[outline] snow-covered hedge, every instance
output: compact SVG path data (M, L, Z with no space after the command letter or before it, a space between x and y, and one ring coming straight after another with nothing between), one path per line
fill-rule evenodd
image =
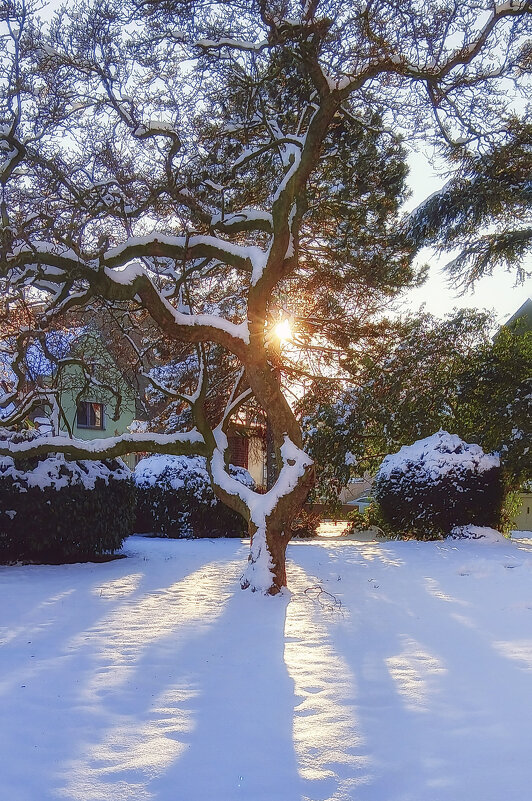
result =
M471 524L496 528L500 518L503 499L503 486L498 456L484 453L478 445L465 443L458 436L441 431L412 445L402 447L398 453L386 457L379 468L372 490L385 521L394 533L426 538L447 536L454 527Z
M0 561L7 562L22 560L48 562L82 561L112 553L121 547L123 541L133 530L135 496L130 471L121 460L91 461L69 461L62 455L52 455L45 459L15 463L11 457L0 457Z
M133 474L137 493L137 517L136 530L140 532L151 532L178 538L207 537L240 537L246 533L247 525L242 516L231 510L216 498L213 492L204 457L153 455L140 461ZM230 466L231 474L246 486L255 487L249 472L240 467Z

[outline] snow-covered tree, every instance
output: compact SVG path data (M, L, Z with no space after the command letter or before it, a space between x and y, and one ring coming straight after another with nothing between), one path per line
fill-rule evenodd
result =
M457 431L464 437L474 438L484 449L500 453L506 489L512 491L518 490L523 483L532 480L532 461L530 454L532 435L532 332L516 333L504 326L492 341L482 343L457 376L457 387L455 413Z
M453 313L441 320L427 313L396 321L389 334L361 356L356 348L346 350L342 366L349 379L336 387L324 381L314 394L302 402L306 445L316 464L318 477L317 491L321 497L334 504L340 488L366 471L374 472L384 457L399 447L431 434L441 428L456 431L457 398L460 388L460 376L481 345L489 343L492 331L487 314L465 310Z
M247 518L253 545L243 585L274 593L286 584L285 557L291 522L313 483L313 462L303 449L299 424L281 388L284 359L272 330L281 317L294 317L295 335L286 351L291 373L314 375L349 341L370 338L383 327L372 316L402 289L416 281L413 258L419 242L399 216L406 171L400 136L487 149L503 141L529 66L530 0L443 2L404 1L266 0L215 2L93 0L66 4L49 26L40 24L34 0L8 0L0 6L4 21L0 77L1 271L7 296L35 294L46 307L38 316L39 330L99 300L120 311L123 332L141 361L150 346L141 335L147 320L165 341L184 343L197 360L196 383L171 392L191 409L192 429L168 434L139 434L85 444L58 437L22 443L6 435L0 453L35 455L53 450L83 457L146 451L205 455L216 495ZM232 417L251 397L267 413L279 468L276 483L264 496L239 483L227 470L227 431ZM207 410L209 348L223 348L238 367L221 414ZM501 98L511 84L513 97Z

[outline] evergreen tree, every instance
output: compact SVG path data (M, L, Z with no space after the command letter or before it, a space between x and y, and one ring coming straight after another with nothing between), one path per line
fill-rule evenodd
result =
M492 144L485 152L468 149L464 144L450 148L450 157L459 164L459 171L446 185L415 210L406 222L413 241L435 245L442 251L459 248L459 254L447 266L448 272L465 286L471 286L484 275L491 275L494 269L502 265L510 269L515 269L518 280L524 281L528 274L524 266L525 260L532 250L532 154L530 146L532 139L532 126L529 122L511 119L498 142Z

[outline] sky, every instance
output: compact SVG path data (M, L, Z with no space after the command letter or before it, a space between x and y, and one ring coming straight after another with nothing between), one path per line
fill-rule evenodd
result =
M517 310L532 294L532 280L516 286L515 274L501 269L495 271L493 276L484 278L476 284L474 291L461 296L459 289L450 286L443 270L445 263L453 257L437 258L430 249L424 249L420 255L420 262L432 265L427 283L418 289L410 291L404 301L407 308L415 311L423 303L427 311L439 317L451 312L454 307L461 308L466 307L493 310L498 324L502 324L514 314ZM425 154L412 152L409 158L410 169L409 182L412 194L405 208L410 211L420 204L423 200L442 187L446 180L437 174L435 167Z

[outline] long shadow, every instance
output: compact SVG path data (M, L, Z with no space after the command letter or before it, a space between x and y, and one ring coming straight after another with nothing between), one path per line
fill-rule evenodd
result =
M146 546L141 540L135 544L139 553L133 558L97 564L88 563L56 566L13 566L0 573L0 601L5 611L0 620L0 646L4 655L0 677L0 693L7 697L24 683L26 689L39 680L40 674L56 668L56 656L75 661L83 645L89 644L99 626L107 628L110 614L122 615L146 594L162 591L182 574L198 570L205 563L205 553L198 549L184 560L176 559L175 542L160 541L155 544L161 552L159 569L155 572L146 569L151 557L145 556ZM76 671L78 665L72 664L72 672Z
M332 623L338 658L344 662L353 682L355 712L368 760L368 775L348 797L363 801L419 801L423 799L450 801L463 798L498 801L502 798L518 798L532 777L527 751L532 734L532 641L529 650L520 651L518 642L512 654L512 640L499 642L505 624L512 624L508 610L499 618L496 598L505 597L492 583L502 581L511 606L512 581L505 581L514 565L476 562L479 582L466 571L470 559L450 552L440 554L446 564L437 566L438 581L430 575L431 565L422 549L409 551L410 569L404 570L401 558L393 559L402 549L382 547L382 560L364 557L362 548L344 553L341 582L337 581L338 562L324 563L322 579L326 588L334 588L346 599L345 617ZM515 630L523 632L523 611L518 611L521 618ZM339 590L348 581L348 592ZM417 574L411 563L417 559Z
M299 772L304 782L303 800L310 801L325 799L349 801L356 797L357 788L368 780L371 762L364 740L356 707L356 680L344 658L338 653L332 632L337 615L343 620L342 610L337 607L332 593L326 594L319 589L321 577L309 574L292 562L290 568L290 584L294 593L288 608L286 628L285 661L286 667L294 682L296 703L293 722L293 736Z
M239 798L256 801L298 801L302 796L303 785L298 772L292 737L292 724L294 708L294 686L287 673L283 658L285 617L288 597L266 598L236 589L222 615L207 635L190 644L179 667L180 673L198 691L190 704L194 727L190 732L186 750L168 769L149 786L155 798L166 798L170 786L175 797L189 801L234 801Z
M119 793L122 800L167 799L169 792L188 801L233 801L239 797L260 801L293 801L328 798L349 799L354 788L367 779L367 766L353 714L353 689L345 664L337 657L311 600L306 597L265 598L235 589L242 562L228 564L211 563L148 602L164 612L164 620L179 617L179 626L151 637L146 616L158 610L145 603L130 610L130 632L116 616L106 637L104 631L95 632L103 640L98 651L106 670L103 680L97 670L79 696L104 716L96 739L85 742L85 754L67 767L75 779L65 780L65 796L90 801L102 801ZM149 642L132 664L128 662L136 630L143 630Z
M31 685L2 696L4 724L0 754L22 756L2 766L2 790L11 801L68 799L72 801L208 801L396 801L494 801L517 796L531 777L527 751L531 737L532 641L520 639L532 609L515 590L513 578L522 566L512 557L498 565L442 552L445 565L432 572L423 549L405 549L383 545L327 550L316 560L315 545L293 549L290 571L292 598L263 598L236 589L246 550L236 543L216 545L216 560L206 564L202 545L193 542L174 560L175 544L161 542L150 566L138 542L136 558L106 565L106 571L86 572L86 566L71 566L72 575L59 586L52 581L25 618L23 628L8 645L5 672L11 682L20 664ZM37 632L39 667L26 666L21 651L30 623ZM319 584L345 602L341 608L304 589ZM496 607L503 596L505 609Z
M98 565L73 565L63 568L20 568L34 578L37 588L30 592L27 612L16 616L22 622L10 643L2 651L2 725L0 736L0 757L3 793L12 801L66 797L84 799L120 798L123 787L117 775L116 793L103 795L84 768L90 749L101 745L102 733L110 729L129 731L131 710L127 705L133 698L135 681L139 679L137 668L146 653L159 639L169 641L173 634L178 642L177 653L186 641L183 630L208 619L209 614L205 607L191 602L198 572L205 572L205 550L196 544L178 559L172 557L176 543L162 545L154 566L144 559L140 542L137 558ZM240 548L240 542L221 550L221 562L228 562ZM164 691L167 685L166 677L160 677L159 719L164 717ZM54 595L41 591L41 585L54 589ZM108 767L104 748L98 757ZM189 615L183 611L188 596ZM206 586L210 588L212 581L207 575ZM109 749L115 752L118 739ZM32 771L26 769L31 759Z
M119 616L113 615L107 632L101 627L95 632L96 644L92 658L93 666L78 696L77 707L80 713L90 712L92 728L79 743L76 757L63 773L64 793L68 798L101 799L118 797L134 800L153 797L151 784L155 777L162 776L186 749L190 732L195 726L194 700L202 688L190 673L189 654L195 651L196 644L211 636L224 612L227 601L235 587L242 568L241 560L221 560L202 565L199 569L167 587L148 594Z

